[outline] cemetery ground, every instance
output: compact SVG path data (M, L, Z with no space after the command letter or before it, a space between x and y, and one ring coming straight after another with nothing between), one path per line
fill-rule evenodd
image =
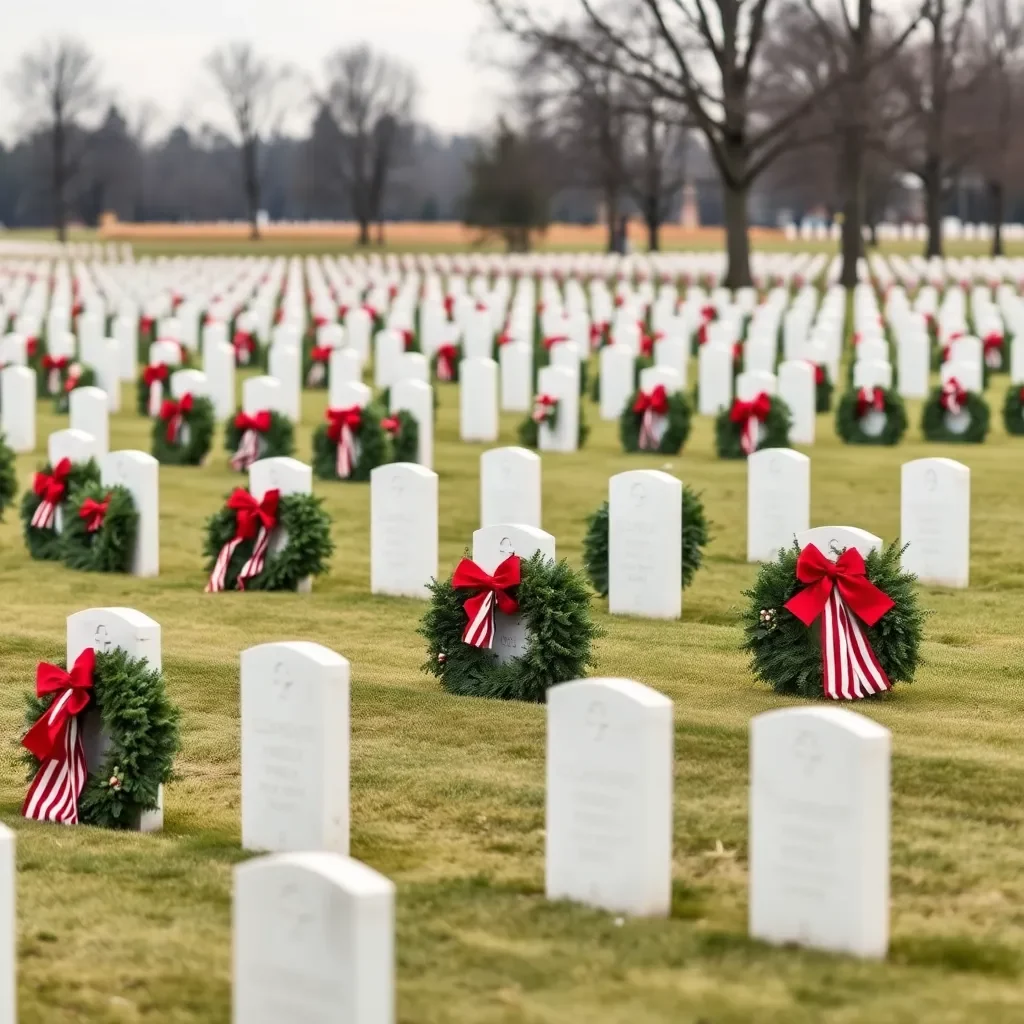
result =
M18 827L19 995L22 1022L209 1024L229 1020L231 866L240 861L239 652L255 643L292 639L316 640L346 656L352 665L352 855L396 881L398 1015L403 1024L697 1024L1024 1021L1024 639L1024 529L1020 515L1024 446L1006 436L997 413L988 443L957 448L921 442L918 403L907 403L912 427L898 448L844 447L823 415L812 455L811 524L848 523L893 540L899 529L900 465L914 458L943 455L962 460L972 471L972 559L969 591L921 590L929 618L919 676L887 699L856 706L893 731L892 943L884 964L762 945L746 938L748 723L754 714L795 703L752 681L740 645L739 613L757 568L745 563L746 465L715 459L711 421L699 417L680 457L623 455L614 424L602 423L588 401L589 445L577 454L543 456L543 526L557 538L558 554L579 566L586 518L606 497L609 475L628 469L663 468L700 490L714 527L706 564L684 596L681 623L609 617L599 599L593 605L606 635L597 642L595 674L635 678L672 698L675 718L674 893L670 920L629 920L544 899L544 707L447 696L421 669L425 646L416 631L424 603L369 595L369 486L314 483L332 516L336 548L330 575L316 581L313 594L203 594L202 524L238 482L219 445L204 468L161 467L161 577L83 575L28 558L13 508L0 528L0 819ZM135 607L160 622L168 691L183 709L183 749L166 796L165 832L142 836L30 823L17 819L26 781L17 746L36 663L62 657L66 614L101 604ZM479 446L459 443L457 388L440 384L435 467L440 475L440 566L449 573L479 525ZM133 388L127 388L121 413L111 417L111 449L149 448L150 423L134 414ZM306 461L327 393L306 393L296 456ZM40 404L39 437L67 424ZM18 457L21 486L26 487L39 455ZM505 415L500 444L515 443L516 415ZM998 377L988 396L995 414L1006 378Z

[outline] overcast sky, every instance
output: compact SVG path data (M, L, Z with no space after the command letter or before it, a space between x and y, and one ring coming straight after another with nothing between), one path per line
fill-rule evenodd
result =
M420 118L447 132L478 128L496 113L507 81L487 63L486 55L496 51L478 0L0 0L0 136L9 137L17 120L5 82L19 54L45 38L63 34L80 38L94 50L102 67L104 84L130 108L145 99L155 101L163 115L161 127L182 119L190 125L218 116L215 98L202 68L203 59L217 44L236 39L250 40L262 51L316 75L326 54L337 47L365 41L408 62L421 82Z

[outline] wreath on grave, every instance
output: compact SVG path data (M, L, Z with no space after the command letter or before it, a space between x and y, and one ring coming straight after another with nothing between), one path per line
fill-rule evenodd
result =
M260 351L255 333L236 327L232 339L236 368L247 368L257 363Z
M556 396L545 394L537 394L534 398L533 411L519 424L518 435L521 446L536 450L539 445L539 429L542 422L553 428L558 420L560 401ZM586 419L582 400L578 405L578 448L584 448L590 429Z
M4 435L0 433L0 520L2 520L4 511L15 499L17 491L16 455L6 442Z
M1004 424L1008 433L1012 435L1024 435L1024 386L1015 383L1007 391L1003 409Z
M848 390L841 398L836 411L836 432L843 441L850 444L877 445L895 445L901 440L907 428L908 423L904 402L895 390L875 387ZM877 433L874 432L874 416L880 413L884 418ZM873 424L871 433L864 429L867 423Z
M418 631L427 641L428 657L422 669L438 678L446 691L459 695L544 702L548 687L585 676L588 667L594 665L593 642L602 632L591 617L589 588L582 574L570 568L566 561L554 562L539 552L527 561L512 554L490 576L465 556L449 579L431 582L431 600ZM536 639L521 655L499 664L492 649L494 608L507 614L520 614L530 635Z
M629 453L646 452L674 455L679 453L688 438L691 429L692 409L688 400L682 392L668 394L664 385L659 384L648 393L638 389L630 399L620 418L619 431L623 450Z
M682 516L681 553L682 589L688 587L702 564L704 548L709 540L709 525L700 495L684 484L682 491ZM605 501L587 520L587 530L583 544L583 560L584 570L595 591L603 598L608 595L609 532L609 502Z
M455 344L444 344L439 347L431 358L431 371L438 381L445 382L459 382L459 369L462 358L462 346Z
M65 506L66 518L59 539L61 559L68 568L86 571L126 573L130 571L139 524L139 515L131 492L123 486L106 486L93 482L84 485L70 496Z
M1004 372L1007 368L1007 351L1003 334L998 331L991 331L982 339L983 351L983 356L982 360L985 371L990 372Z
M816 391L816 413L825 413L830 412L834 387L829 374L827 367L822 364L813 364L815 369Z
M847 548L833 564L814 544L801 550L795 543L772 562L762 564L752 589L743 593L750 600L743 614L744 643L753 675L779 693L814 698L853 699L887 691L896 683L912 682L919 660L925 612L918 605L915 576L901 570L901 548L894 543L863 558L855 548Z
M250 415L240 410L225 428L225 448L230 454L230 466L237 471L246 471L255 462L264 458L291 456L295 450L294 439L294 427L290 419L277 411L263 410Z
M304 386L309 389L327 389L329 381L329 367L330 357L333 350L331 346L313 345L307 348L303 369L303 376Z
M231 590L294 591L303 580L326 573L334 546L330 530L330 519L320 499L308 494L281 495L277 490L268 491L259 502L247 489L237 488L228 497L224 506L207 520L204 549L209 577L205 589L207 593ZM278 528L287 535L287 543L279 552L271 549L272 535Z
M22 498L21 515L26 546L32 558L40 560L56 561L61 559L60 535L57 531L58 513L65 529L65 507L70 497L87 484L98 484L100 480L99 467L93 458L84 463L73 463L65 457L54 467L48 463L35 474L32 487Z
M385 417L380 406L372 404L365 407L329 407L325 413L325 421L314 431L312 467L314 473L319 479L364 482L369 480L372 469L394 460L389 457L389 425L385 427L385 419L401 424L404 418L402 412L395 417ZM397 433L404 433L402 449L408 451L408 437L414 430L418 441L418 425L410 414L404 413L406 427Z
M926 440L961 443L982 443L988 433L990 422L990 412L988 404L980 394L965 390L956 378L950 378L941 387L934 389L924 404L922 412L922 432Z
M150 416L150 400L154 387L159 383L161 398L169 393L169 379L172 368L163 362L145 366L137 381L136 392L136 404L139 415Z
M390 443L390 462L407 462L414 463L418 461L419 443L419 426L415 417L408 410L400 410L395 413L382 419L381 424L388 436Z
M750 401L736 399L730 408L724 409L718 414L715 425L717 454L721 458L745 458L757 450L789 446L789 432L792 421L790 409L782 399L763 392Z
M207 397L184 394L180 400L165 399L152 429L151 452L160 463L171 465L200 465L211 448L215 426L215 412L212 402Z
M52 398L55 412L62 414L68 412L70 392L78 387L96 385L96 376L94 370L66 356L55 356L45 355L42 360L41 369L37 376L37 393L40 398L45 397Z
M119 648L102 653L88 647L79 655L71 669L43 662L37 666L35 693L27 698L26 721L28 730L23 740L24 758L30 768L29 789L21 812L26 818L115 829L136 829L141 813L157 809L160 786L171 781L174 757L180 747L180 711L169 699L161 672ZM85 754L81 736L81 722L90 711L98 714L109 743L98 767L86 776ZM50 710L56 706L61 710L55 715ZM80 774L66 769L80 767Z

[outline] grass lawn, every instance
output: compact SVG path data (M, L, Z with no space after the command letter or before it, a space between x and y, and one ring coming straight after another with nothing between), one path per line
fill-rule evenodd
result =
M956 457L972 468L972 574L969 592L922 591L929 619L918 681L884 701L857 707L893 731L892 948L884 965L763 946L746 939L748 722L754 714L789 704L750 680L736 621L755 568L745 564L746 466L714 458L711 422L700 419L681 458L622 455L614 424L601 423L592 404L590 445L577 455L544 455L544 527L556 536L560 555L579 565L585 517L606 497L608 476L628 468L664 468L701 490L715 535L677 624L611 618L600 600L599 674L630 677L659 689L675 701L674 901L670 920L630 921L543 899L545 709L447 696L421 671L420 602L369 597L369 487L316 484L332 515L337 546L330 576L316 582L314 595L203 594L203 522L237 481L219 448L207 467L161 469L161 576L153 580L83 575L28 559L13 509L0 531L0 818L18 830L19 992L22 1024L211 1023L229 1020L231 867L240 860L238 652L261 641L318 640L352 661L352 854L397 882L398 1015L403 1024L795 1024L1017 1022L1024 1020L1024 518L1024 441L1006 437L999 414L1006 377L989 392L995 426L987 444L960 449L921 443L915 402L907 440L897 449L849 448L836 440L830 417L820 417L812 467L812 524L855 524L892 540L899 527L899 467L924 454ZM166 799L166 832L144 837L24 823L18 816L25 785L16 745L37 660L62 658L66 614L93 605L131 605L160 622L168 689L184 710L184 749ZM441 384L436 463L440 476L441 572L450 572L478 524L478 446L458 443L456 388ZM125 389L124 412L111 420L111 447L149 449L149 424L134 414L134 393ZM307 393L297 455L305 460L327 396ZM39 439L67 423L40 406ZM516 415L502 420L502 443L515 443ZM24 487L39 459L24 455L18 465Z

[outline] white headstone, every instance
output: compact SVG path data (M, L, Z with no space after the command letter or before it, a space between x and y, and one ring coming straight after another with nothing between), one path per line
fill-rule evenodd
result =
M135 450L121 450L104 454L100 462L101 480L104 486L123 486L131 492L139 517L138 529L132 561L131 574L142 577L156 577L159 573L159 461L150 454Z
M806 455L789 449L761 449L748 457L747 562L773 561L781 549L791 547L797 535L808 530L810 511L810 460Z
M472 560L489 574L493 574L499 565L511 555L518 555L524 562L539 552L547 559L555 560L555 537L538 528L516 524L504 524L485 525L473 533ZM510 616L496 610L494 614L494 633L492 647L500 664L522 655L528 650L531 640L523 617L518 615Z
M99 455L95 437L79 429L66 429L53 432L49 435L47 445L49 465L54 466L64 458L68 458L72 463L85 463L92 459L98 459Z
M497 440L499 431L497 363L491 359L466 359L461 362L459 370L460 428L460 439L467 442L492 442Z
M736 379L736 397L743 401L750 401L756 398L759 394L764 393L773 396L777 393L777 380L774 374L766 371L750 370L739 374Z
M624 679L586 679L550 687L547 695L546 894L548 899L568 899L612 912L640 916L668 916L671 907L673 784L673 708L671 700L642 684Z
M653 366L642 369L639 376L639 386L641 391L649 393L658 386L663 386L669 395L682 392L683 382L679 374L675 369L665 366Z
M368 360L370 352L370 339L372 328L372 321L368 313L363 308L356 308L349 311L345 321L345 327L348 346L357 352L363 365Z
M149 348L149 365L163 364L172 367L181 365L181 351L179 346L176 342L168 340L161 340L152 343Z
M96 457L103 456L109 449L109 411L107 394L101 388L90 386L82 386L72 390L69 395L69 421L71 427L92 435L95 441Z
M329 388L329 405L339 408L342 404L338 399L339 390L347 383L361 383L362 377L362 364L358 352L351 348L346 347L333 350L330 355L328 384Z
M1015 384L1024 384L1024 334L1018 334L1013 339L1010 346L1010 374L1011 382Z
M574 372L563 367L545 366L538 372L538 394L546 394L558 399L558 409L554 427L542 422L538 429L538 447L542 451L572 452L578 450L579 434L579 371Z
M16 977L16 941L17 929L16 906L16 847L15 832L0 824L0 1024L16 1024L17 1018Z
M678 479L660 471L636 470L614 475L609 482L609 529L608 558L609 612L655 618L679 618L681 610L682 572L681 568L682 484Z
M430 365L426 356L419 352L404 352L396 362L392 387L400 381L411 380L430 384Z
M241 752L242 848L278 852L329 851L347 855L349 848L350 670L348 660L319 644L303 641L264 643L241 652Z
M901 476L901 542L907 546L901 557L902 568L907 572L915 574L922 583L961 588L968 587L970 552L970 471L967 466L948 458L924 458L903 464Z
M207 397L209 393L209 383L207 375L203 371L192 369L182 369L172 373L169 380L171 397L177 400L181 399L185 394L190 394L196 397Z
M882 388L888 391L892 386L892 380L893 372L891 363L875 360L857 361L854 366L854 387L858 389L863 388Z
M713 344L709 342L700 347L698 358L699 402L699 411L701 415L716 415L722 410L730 406L733 398L733 354L730 346Z
M249 467L249 491L257 501L261 501L268 490L278 490L281 497L297 494L312 494L312 470L310 466L290 457L271 457L258 460ZM272 532L269 545L269 553L276 554L283 550L288 542L288 532L279 526ZM297 584L297 593L309 593L312 588L312 580L308 577Z
M541 458L535 453L522 447L504 447L486 451L480 456L481 527L506 523L513 523L541 528Z
M908 335L900 338L897 349L898 369L898 385L899 393L903 398L922 399L927 397L930 371L930 342L927 334L922 332Z
M390 387L398 379L399 365L405 352L405 345L403 336L396 331L387 329L377 333L375 341L374 364L374 383L376 388L381 389Z
M373 468L370 479L371 501L371 593L429 599L428 584L438 575L438 475L424 466L408 463L392 463Z
M242 390L242 401L243 411L250 416L264 410L274 411L284 413L283 389L279 381L269 376L247 378L243 383Z
M515 343L507 343L499 347L500 374L501 380L501 408L505 411L527 412L531 409L533 392L532 379L533 353L529 345Z
M315 1024L395 1024L394 941L394 886L389 880L357 861L328 852L304 852L262 857L235 867L233 914L233 1024Z
M756 716L751 723L750 788L750 878L749 923L751 936L775 944L795 943L807 947L877 958L885 957L888 945L889 893L890 732L860 714L834 707L784 709Z
M798 533L796 539L800 550L812 543L825 555L835 561L845 548L854 548L865 558L873 551L880 551L884 545L882 539L860 528L844 526L820 526Z
M268 358L268 375L277 380L281 387L281 404L278 410L296 424L301 421L302 375L302 353L300 347L280 344L271 346Z
M955 362L944 362L940 368L940 379L943 384L952 379L956 379L963 388L970 392L979 393L983 392L983 371L981 362L974 362L959 361Z
M599 413L602 420L618 420L635 390L635 354L629 347L618 345L606 345L599 353L600 393Z
M789 438L792 443L809 445L814 443L816 422L816 370L811 364L803 360L793 360L780 363L778 377L778 390L779 396L789 408L792 416Z
M16 454L35 451L36 441L36 374L34 370L21 366L10 366L0 370L0 431L4 436L7 444Z
M434 444L433 434L434 426L434 395L432 386L422 380L411 378L404 378L397 381L390 390L390 412L394 414L402 410L409 412L417 422L418 430L418 441L417 462L428 469L432 468Z
M235 368L234 351L231 345L226 344L208 344L204 350L204 369L208 380L209 396L214 406L217 419L223 421L234 416L237 406L235 379Z
M66 663L71 666L86 647L93 647L98 654L120 648L133 658L145 660L151 669L162 671L161 632L159 624L144 614L134 609L122 607L98 607L79 611L67 617L66 628ZM109 744L109 739L103 734L98 714L88 713L82 729L83 743L90 772L98 766ZM163 826L163 786L158 793L158 809L142 813L139 822L135 823L137 832L159 832Z
M113 328L114 338L117 344L119 372L120 380L130 382L136 379L138 371L138 319L134 316L118 316L114 322Z

